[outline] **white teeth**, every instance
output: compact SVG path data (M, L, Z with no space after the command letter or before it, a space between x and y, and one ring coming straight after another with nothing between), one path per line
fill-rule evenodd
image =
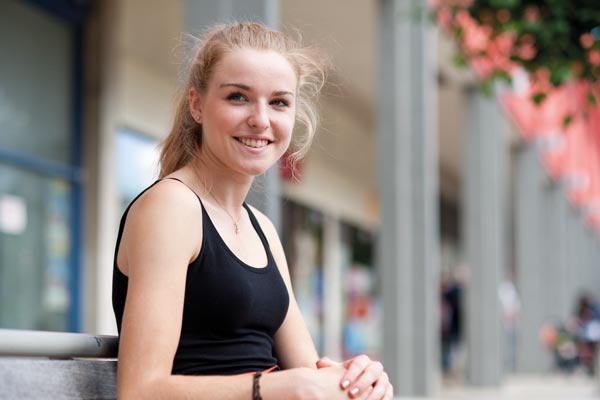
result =
M269 141L265 139L256 139L242 138L238 138L239 141L245 145L250 147L257 148L263 147L267 145Z

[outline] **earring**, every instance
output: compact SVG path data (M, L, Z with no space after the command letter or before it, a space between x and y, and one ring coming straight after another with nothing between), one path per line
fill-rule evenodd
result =
M195 118L198 123L202 122L201 121L201 117L200 115L196 115Z

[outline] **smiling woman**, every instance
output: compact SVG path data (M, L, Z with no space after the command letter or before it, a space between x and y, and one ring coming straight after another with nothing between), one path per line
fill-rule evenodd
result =
M272 50L258 50L244 48L224 55L218 64L206 89L201 93L195 88L189 88L190 113L202 126L202 142L198 152L198 158L204 160L204 166L213 169L225 164L229 170L244 175L254 176L262 173L282 156L289 146L295 119L297 78L294 69L284 56Z
M310 50L280 33L257 23L236 23L215 28L205 35L194 56L187 84L182 93L172 129L164 144L161 156L161 179L142 192L127 208L122 218L115 253L113 283L113 305L120 335L118 378L118 398L279 399L392 399L392 388L381 364L363 355L342 363L319 358L295 300L285 256L276 231L268 218L244 202L254 177L264 172L292 147L294 157L300 157L308 148L316 127L315 98L324 82L324 69ZM296 120L304 129L294 130Z

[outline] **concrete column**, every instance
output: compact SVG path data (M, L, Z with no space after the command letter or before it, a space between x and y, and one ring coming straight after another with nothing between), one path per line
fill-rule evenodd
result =
M90 107L96 108L88 111L93 123L97 122L96 135L90 135L86 145L87 165L91 178L86 183L86 207L89 211L86 229L86 245L91 250L86 252L85 264L88 269L83 272L84 277L85 309L93 318L83 315L84 331L100 334L115 334L117 330L111 302L112 284L112 269L115 241L118 232L119 216L118 192L115 179L116 175L114 157L114 137L117 127L120 102L119 92L123 75L119 70L117 55L118 42L121 32L122 13L116 0L105 1L96 11L92 19L94 35L102 35L100 53L108 56L98 58L100 64L96 82L90 85L101 93ZM104 29L110 25L112 29Z
M324 222L323 255L324 263L324 300L323 305L324 319L323 333L324 337L324 354L335 360L340 360L342 357L342 350L343 304L342 269L345 261L341 235L341 229L340 222L335 218L327 216Z
M527 143L522 146L517 157L516 243L517 277L518 286L522 302L521 321L517 344L517 371L525 373L538 373L547 372L551 364L551 360L547 351L542 345L539 339L539 330L545 320L546 309L544 301L544 294L546 290L546 280L540 278L546 276L546 272L543 258L544 242L541 238L547 233L542 231L544 215L540 206L544 201L543 183L545 178L545 174L539 162L537 151L533 143Z
M577 235L578 227L578 215L576 210L572 208L569 203L568 207L566 236L567 258L568 291L567 298L567 307L570 314L572 314L574 310L575 302L581 290L581 280L579 276L579 255L577 249L577 245L578 239Z
M439 264L437 155L436 45L436 35L425 15L415 16L414 10L422 9L420 0L380 0L380 48L378 137L380 168L381 228L378 244L378 261L383 283L384 325L384 352L383 360L398 396L428 395L433 391L439 363L438 350L438 274Z
M566 253L564 232L566 223L565 194L560 183L554 182L546 177L542 183L541 209L542 215L541 221L540 242L542 246L540 255L543 268L545 272L543 281L544 287L542 291L544 310L543 320L564 321L568 314L566 306L568 302L566 282Z
M586 285L585 269L584 264L585 264L584 233L581 221L581 216L578 209L573 208L574 250L574 256L573 260L574 268L574 275L576 279L575 295L572 302L574 308L577 299L585 291Z
M222 0L218 1L206 0L185 0L185 28L188 33L199 35L209 26L219 23L224 23L232 20L249 21L259 21L277 29L279 25L279 0ZM247 202L255 206L269 217L279 232L281 224L281 204L280 200L281 186L277 164L256 179L247 198Z
M589 226L582 221L584 226L585 234L585 262L586 290L597 300L600 293L600 288L594 284L595 282L595 272L600 266L600 265L594 264L594 256L596 244L594 234L592 230Z
M473 92L469 94L468 118L469 122L465 141L466 159L464 165L465 188L464 193L464 224L466 244L466 258L469 269L469 279L466 290L466 334L468 353L467 377L469 384L479 386L492 386L501 384L502 373L500 309L498 294L498 288L505 261L504 250L504 207L505 173L508 155L507 140L507 127L496 102L486 99L478 92Z

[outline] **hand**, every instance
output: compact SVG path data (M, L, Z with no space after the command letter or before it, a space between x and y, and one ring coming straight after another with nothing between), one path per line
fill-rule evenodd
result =
M336 366L342 366L347 370L340 382L340 386L344 389L349 389L348 394L351 399L363 398L367 400L391 400L393 397L393 388L389 381L389 378L380 362L372 360L367 355L361 355L341 363L335 362L325 357L317 361L317 368L324 368ZM362 396L369 395L366 397Z
M340 387L339 383L347 370L340 364L319 369L307 368L297 368L283 371L272 374L264 375L265 383L264 397L277 398L310 399L313 400L347 400L348 397L347 392ZM272 383L265 382L277 375L288 375L283 381L286 386L271 394L266 391L276 389ZM283 393L290 397L281 396Z

